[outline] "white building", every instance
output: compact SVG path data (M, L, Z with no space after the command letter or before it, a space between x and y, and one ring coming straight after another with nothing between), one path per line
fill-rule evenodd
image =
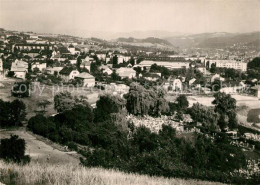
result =
M169 69L176 69L185 68L189 68L189 62L183 61L155 61L149 60L145 60L143 61L137 65L134 66L136 67L140 66L142 69L143 67L150 68L153 64L157 64L159 66L163 66Z
M232 68L237 70L246 71L247 71L247 63L242 61L230 60L209 60L208 63L209 61L209 66L211 69L211 65L214 64L215 64L217 68ZM206 63L207 65L207 62Z

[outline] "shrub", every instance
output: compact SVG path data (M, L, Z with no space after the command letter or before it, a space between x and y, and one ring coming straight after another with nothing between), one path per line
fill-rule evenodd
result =
M8 139L1 139L0 152L0 158L1 158L9 162L13 162L20 163L24 164L30 162L30 157L27 155L25 155L26 144L24 139L20 139L17 135L10 135L12 136Z

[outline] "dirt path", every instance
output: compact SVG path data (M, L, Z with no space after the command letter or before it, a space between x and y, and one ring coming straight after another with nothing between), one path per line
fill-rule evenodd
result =
M9 137L12 134L18 135L21 138L25 139L26 145L26 155L30 155L32 161L43 163L59 164L70 163L78 164L80 162L77 158L77 154L74 152L66 152L58 150L57 147L54 147L45 143L45 142L41 141L38 139L33 135L23 130L8 131L0 130L0 139Z

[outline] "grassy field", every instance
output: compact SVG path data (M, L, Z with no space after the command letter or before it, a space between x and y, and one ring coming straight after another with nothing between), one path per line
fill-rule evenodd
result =
M57 185L61 185L65 184L72 185L124 185L219 185L223 183L192 180L186 180L175 178L150 177L145 175L132 174L128 174L114 170L109 170L98 168L86 168L79 165L68 164L56 165L47 164L31 163L25 166L21 166L14 164L7 164L1 161L0 162L0 182L7 184L26 185Z

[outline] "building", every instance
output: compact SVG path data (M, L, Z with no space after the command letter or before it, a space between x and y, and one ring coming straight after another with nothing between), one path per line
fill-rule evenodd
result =
M118 68L116 71L117 74L122 78L131 78L129 79L136 77L136 71L134 69L130 68L122 67L123 68Z
M174 69L189 68L189 62L183 61L157 61L149 60L145 60L143 61L137 65L134 66L136 67L140 66L143 70L144 67L149 68L154 64L158 64L156 65L161 66L168 68L169 69Z
M12 48L13 53L15 49L17 49L21 51L26 50L28 51L33 50L52 50L53 48L53 46L48 44L42 44L30 43L32 44L28 43L21 43L17 44L14 44Z
M79 74L80 73L76 70L75 70L71 67L64 67L59 73L60 77L66 82L75 78L75 76L78 76Z
M83 86L90 87L94 87L95 85L95 77L86 72L83 72L78 75L74 77L76 78L74 79L78 79L82 80Z
M217 68L232 68L237 70L246 71L247 71L247 63L242 61L230 60L210 60L206 62L205 65L208 65L210 69L213 63L214 64L215 64Z
M28 63L21 60L17 60L17 58L13 63L12 61L11 70L9 70L14 72L14 77L18 78L25 79L26 74L28 71Z

